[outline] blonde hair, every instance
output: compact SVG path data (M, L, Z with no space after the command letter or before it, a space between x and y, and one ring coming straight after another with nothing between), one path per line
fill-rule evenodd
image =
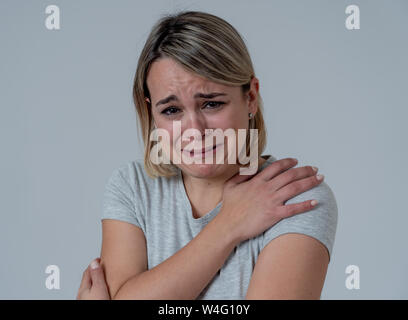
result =
M150 141L150 135L154 127L152 113L146 98L151 100L146 81L150 65L159 58L172 58L189 70L212 81L225 85L234 86L241 86L244 95L250 88L250 83L255 74L250 55L242 38L235 28L224 20L211 14L195 11L186 11L176 14L162 16L153 27L147 39L139 58L133 86L133 99L141 126L141 130L144 147L144 164L147 174L153 178L160 176L170 177L177 174L177 169L174 164L162 164L156 165L150 161L150 152L156 141ZM263 117L263 105L261 97L258 92L258 108L256 114L249 121L249 129L258 129L258 157L262 154L266 144L266 132ZM247 157L249 154L249 134L247 134Z

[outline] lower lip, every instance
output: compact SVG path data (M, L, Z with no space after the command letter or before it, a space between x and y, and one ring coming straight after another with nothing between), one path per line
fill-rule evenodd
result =
M220 145L216 145L215 148L212 149L207 151L208 152L200 152L202 153L196 152L197 153L192 152L188 152L183 150L183 152L187 155L191 157L198 157L206 155L204 154L215 153L217 149Z

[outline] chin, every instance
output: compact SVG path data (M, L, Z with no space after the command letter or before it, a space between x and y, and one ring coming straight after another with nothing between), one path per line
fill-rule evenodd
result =
M182 166L182 170L183 170L188 174L197 178L213 178L221 175L225 172L227 168L227 164L206 164L202 163L204 164L183 164Z

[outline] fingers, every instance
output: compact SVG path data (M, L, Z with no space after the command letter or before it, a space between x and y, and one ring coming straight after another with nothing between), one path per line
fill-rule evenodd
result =
M100 264L100 259L96 259L92 261L90 265L90 272L92 284L92 286L101 287L106 287L106 283L103 270Z
M313 175L313 176L295 181L283 187L274 193L274 197L281 203L282 203L290 199L299 194L311 189L319 184L323 181L324 175Z
M256 175L256 172L255 174L247 175L242 175L238 173L236 174L226 181L226 184L229 185L233 185L241 183L247 180L248 180Z
M90 272L89 267L83 272L83 274L80 286L79 291L84 291L82 290L90 289L92 285Z
M316 167L308 166L302 166L304 167L294 168L290 169L280 174L269 181L268 182L268 188L272 191L277 191L283 187L295 181L312 176L316 174L318 169Z
M308 200L303 202L291 204L283 205L278 208L278 214L279 218L283 219L294 215L308 211L316 207L317 203L317 200Z
M256 175L255 179L261 179L265 181L269 181L270 180L276 176L289 169L297 164L297 160L292 158L286 158L274 162L266 167L266 168Z

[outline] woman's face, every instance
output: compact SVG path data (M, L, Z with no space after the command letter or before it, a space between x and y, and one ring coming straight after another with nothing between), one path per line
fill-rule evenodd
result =
M221 144L217 143L217 148L224 148L224 160L216 162L216 153L212 150L206 153L198 152L194 155L186 150L200 150L205 147L205 139L216 145L216 140L211 138L215 134L205 135L205 129L219 129L223 131L229 128L233 128L238 139L238 129L248 129L250 112L255 115L257 107L257 92L259 87L258 80L254 77L251 83L251 90L243 97L241 86L228 86L216 83L188 71L173 59L163 58L152 63L147 78L147 84L150 94L151 101L145 99L150 102L153 119L157 128L166 130L169 134L170 140L169 148L173 151L169 156L173 163L186 173L198 178L212 178L222 175L227 169L229 151L226 137ZM190 139L183 141L181 138L186 129L196 129L203 141L199 144L194 142L194 137L190 135ZM179 155L181 160L180 165L174 162L174 151ZM202 158L202 164L195 163L197 158ZM210 164L205 163L205 157L210 157ZM174 124L180 125L180 131L175 129ZM212 97L203 96L218 93ZM239 160L237 152L237 166Z

